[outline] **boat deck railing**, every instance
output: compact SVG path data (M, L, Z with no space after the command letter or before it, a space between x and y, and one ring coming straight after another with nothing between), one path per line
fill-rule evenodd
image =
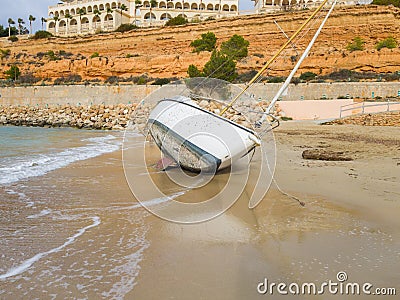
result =
M389 100L385 102L368 102L354 103L346 105L341 106L340 108L340 112L339 117L341 118L347 116L361 114L370 113L383 112L387 112L400 110L400 102L394 102ZM349 114L345 114L343 113L350 111L352 112Z

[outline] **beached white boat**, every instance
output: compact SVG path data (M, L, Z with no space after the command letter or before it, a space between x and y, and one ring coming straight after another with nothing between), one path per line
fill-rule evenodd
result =
M157 104L151 112L147 123L150 134L164 155L168 157L185 169L197 172L215 172L229 166L252 151L256 146L260 145L261 135L250 129L236 123L224 117L224 113L230 108L261 75L269 66L317 14L329 0L325 0L307 20L266 64L236 97L224 108L219 115L202 108L189 97L180 95L171 97L163 97ZM335 0L313 38L282 87L272 100L269 106L260 119L252 125L256 127L261 125L267 118L281 94L285 91L298 68L309 52L336 3Z
M164 99L160 101L152 111L148 119L149 131L154 140L162 152L166 155L170 157L185 169L196 172L214 172L230 166L234 162L252 151L260 142L257 134L253 131L230 120L202 108L189 98L182 96L178 96L168 99Z

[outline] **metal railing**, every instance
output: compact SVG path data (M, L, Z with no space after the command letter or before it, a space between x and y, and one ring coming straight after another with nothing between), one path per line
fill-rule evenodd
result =
M346 105L341 106L340 109L340 113L339 117L342 118L344 112L349 111L360 110L362 111L354 114L361 114L369 113L371 112L366 112L367 108L372 107L379 107L386 108L383 110L378 110L372 112L388 112L398 110L400 110L400 102L393 102L389 100L385 102L370 102L354 103Z

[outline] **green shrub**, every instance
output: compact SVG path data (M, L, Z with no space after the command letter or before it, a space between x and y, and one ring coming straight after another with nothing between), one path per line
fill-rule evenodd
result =
M238 75L236 71L236 63L229 57L220 51L214 50L209 61L205 65L203 69L204 76L207 77L215 78L223 80L230 82L234 81Z
M171 18L171 19L167 21L165 25L167 26L171 26L182 25L188 23L187 19L181 16L176 16L178 17Z
M192 64L188 67L188 71L187 72L190 78L199 77L203 77L204 75L202 73L195 65Z
M276 77L271 77L267 78L267 82L270 83L281 83L285 81L285 77L275 76Z
M312 72L305 72L300 75L299 79L305 81L309 81L315 79L315 77L318 75Z
M398 7L400 7L400 1L398 0L373 0L372 4L379 5L392 5Z
M14 81L18 80L21 74L20 70L19 70L18 66L14 65L12 65L9 70L5 71L6 76L7 74L7 79L13 80Z
M43 39L48 38L53 36L50 32L42 30L40 30L36 32L34 36L32 36L32 39Z
M155 80L152 84L153 85L165 85L170 83L171 79L167 78L159 78Z
M198 39L191 42L190 46L194 48L193 51L198 53L203 51L207 51L212 52L216 47L216 43L217 39L214 33L212 32L208 32L201 35L201 39Z
M356 51L360 51L364 50L364 46L365 42L361 37L355 37L353 40L353 42L348 44L346 48L347 50L351 52Z
M135 57L139 57L139 54L127 54L126 57L127 58Z
M12 42L17 42L18 41L18 37L14 35L12 36L11 36L7 39Z
M61 59L57 56L56 55L54 52L55 51L49 50L46 54L48 57L50 61L53 61Z
M36 77L32 74L26 74L28 75L23 75L19 77L18 83L23 84L34 84L42 80L41 78Z
M144 76L140 76L137 81L136 83L139 85L143 85L147 84L148 80L148 78Z
M233 60L239 60L242 58L247 57L248 53L248 50L249 42L242 37L243 36L237 35L235 33L235 35L231 37L228 41L222 43L221 48L221 53L225 54L226 55Z
M11 54L11 50L9 49L5 49L7 50L0 49L0 53L1 59L3 59L7 57Z
M94 52L90 57L91 58L96 58L100 56L98 52Z
M132 24L122 24L114 31L119 32L125 32L137 29L138 27L136 25Z
M397 47L397 41L396 39L392 37L389 37L377 43L376 48L378 51L384 48L392 49Z
M116 84L120 81L123 81L117 76L112 76L108 77L105 81L105 83L110 84Z
M82 81L82 77L80 75L76 74L72 74L66 77L62 77L55 79L54 84L55 85L71 84L80 82Z
M298 77L293 77L290 83L297 85L297 84L301 83L301 79Z

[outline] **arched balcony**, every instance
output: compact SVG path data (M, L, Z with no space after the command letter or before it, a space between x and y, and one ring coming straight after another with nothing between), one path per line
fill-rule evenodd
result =
M165 13L161 15L160 20L165 21L169 20L173 17L168 13Z
M151 13L149 12L145 14L144 18L145 20L149 20L151 19L152 21L156 20L156 15L155 17L154 13L149 14Z

